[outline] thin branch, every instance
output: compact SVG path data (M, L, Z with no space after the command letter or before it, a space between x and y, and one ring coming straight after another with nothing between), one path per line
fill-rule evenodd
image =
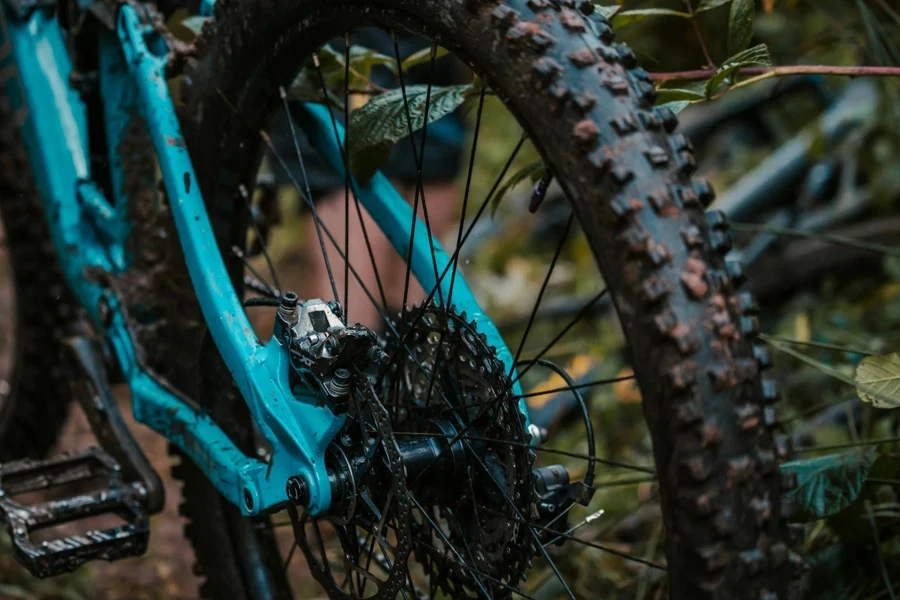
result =
M850 76L900 76L900 67L866 66L795 65L791 66L767 67L748 67L737 70L740 75L755 75L751 81L757 81L774 77L808 74ZM672 80L699 80L708 79L717 73L716 69L701 69L687 71L650 73L651 78L659 82L664 82ZM747 82L741 82L742 86Z
M684 3L688 11L692 25L701 49L707 62L707 65L715 69L716 65L712 59L696 19L694 17L695 15L691 0L684 0Z

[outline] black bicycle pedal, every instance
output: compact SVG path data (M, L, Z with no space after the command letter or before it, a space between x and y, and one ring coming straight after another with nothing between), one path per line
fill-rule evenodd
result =
M110 561L141 555L146 551L149 535L149 517L144 505L146 493L142 485L122 482L120 466L102 449L90 448L77 453L65 454L44 461L22 460L0 464L0 513L12 541L15 558L35 576L46 577L73 571L86 562L100 559ZM96 529L89 529L76 534L54 535L53 527L69 524L74 528L81 522L83 530L88 521L116 521ZM26 502L29 496L39 498L36 503Z

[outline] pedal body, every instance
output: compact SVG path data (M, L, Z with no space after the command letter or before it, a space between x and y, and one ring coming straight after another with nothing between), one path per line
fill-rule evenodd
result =
M102 449L90 448L73 454L65 454L45 461L25 460L0 463L0 515L11 538L16 559L35 576L46 577L72 571L86 562L99 559L110 561L144 554L149 538L149 516L145 508L146 490L139 484L122 482L120 466ZM42 530L99 516L113 514L122 522L109 528L89 530L83 533L35 541L35 534ZM28 493L45 491L49 494L63 486L90 483L97 484L89 491L30 505L19 502L17 497Z

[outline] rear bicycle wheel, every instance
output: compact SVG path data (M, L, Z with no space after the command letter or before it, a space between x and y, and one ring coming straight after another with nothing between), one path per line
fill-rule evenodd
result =
M788 579L786 533L779 502L782 486L776 463L790 452L786 444L773 438L775 390L759 378L767 357L748 342L755 329L754 300L735 291L738 267L723 262L729 240L721 217L702 212L712 193L706 184L689 180L694 165L688 141L671 133L676 123L670 112L652 108L653 86L626 47L613 45L611 30L603 20L551 2L358 1L324 6L316 2L277 2L259 19L257 2L249 1L218 5L215 21L202 35L200 59L188 69L184 128L223 253L239 286L272 291L255 275L265 263L247 260L248 230L259 236L259 222L248 220L248 190L254 189L270 118L284 107L280 89L289 85L310 54L335 37L366 25L405 30L431 38L468 63L511 112L563 190L569 207L558 243L551 244L550 265L508 359L480 337L497 329L481 318L473 325L441 298L385 324L398 338L393 385L381 390L384 406L405 402L405 413L392 415L394 433L457 437L472 426L480 428L466 451L459 484L446 499L437 486L412 500L412 531L432 530L430 538L415 534L412 556L429 577L412 580L412 589L464 598L532 593L518 581L536 555L545 563L562 596L575 597L567 576L576 565L560 566L544 545L561 537L572 547L582 545L568 532L538 521L534 500L544 491L531 469L532 454L565 454L565 450L530 445L527 424L506 407L512 382L546 365L546 356L573 325L548 331L533 325L542 299L576 221L603 274L579 318L608 294L618 309L651 440L664 530L666 565L626 553L625 558L666 572L672 598L785 598ZM250 598L286 595L294 547L280 548L269 524L241 519L189 466L184 466L186 529L207 577L205 595ZM342 583L331 571L321 532L315 530L322 547L317 578L330 577L331 597L368 597L393 587L365 586L347 573ZM347 238L339 232L321 237L321 247L332 252L336 296L347 302L340 280L351 277L334 257L347 249ZM340 539L339 550L355 545L357 568L385 562L384 555L353 540ZM464 415L448 434L434 433L445 423L428 413L432 397L445 402L441 410ZM594 484L594 464L607 464L594 456L591 437L588 452L568 452L583 460L582 481ZM251 426L222 404L211 413L247 436ZM544 337L535 354L519 365L528 335ZM348 189L345 219L362 218ZM473 200L468 215L485 213L491 193L483 203ZM462 358L469 370L442 372L443 367ZM485 535L484 516L475 513L487 503L493 514ZM564 391L575 392L574 378L561 374ZM407 358L410 339L426 358ZM387 304L374 288L365 295L376 304ZM457 352L446 354L442 340L453 338ZM460 249L468 238L461 227L456 238ZM352 277L373 265L354 264ZM484 406L497 408L486 424ZM506 177L511 159L493 187Z

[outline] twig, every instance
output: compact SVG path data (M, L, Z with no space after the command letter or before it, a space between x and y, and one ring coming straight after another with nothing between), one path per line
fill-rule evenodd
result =
M739 69L738 73L745 75L756 75L761 77L754 77L754 81L774 77L804 74L812 74L850 76L900 76L900 67L866 66L795 65L794 65L792 66L768 67L748 67ZM702 69L687 71L650 73L651 78L659 82L664 82L672 80L697 80L708 79L717 73L716 69Z
M781 236L810 239L854 248L888 256L900 258L900 247L894 247L855 239L850 237L814 231L809 231L747 223L732 222L730 228L736 231L744 231L758 233L764 233Z
M881 573L891 600L897 600L889 575L888 575L880 545L881 543L879 537L878 529L870 501L867 498L865 505L869 522L872 529L873 538L875 543L874 547Z
M690 19L700 46L707 61L707 65L715 69L716 65L712 59L704 40L697 21L694 17L695 16L691 0L683 0L690 16Z

